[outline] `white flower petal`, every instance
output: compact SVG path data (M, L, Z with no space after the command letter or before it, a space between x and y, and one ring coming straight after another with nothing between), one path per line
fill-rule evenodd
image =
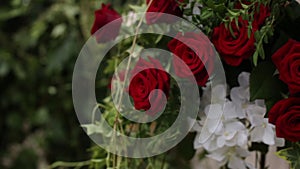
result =
M255 115L259 115L263 117L264 117L264 116L266 113L266 107L264 106L260 106L253 104L251 104L247 106L247 115L250 116Z
M248 140L248 134L247 130L243 130L245 131L239 131L237 135L237 145L242 146L246 145Z
M198 121L189 117L187 119L189 126L190 129L191 127L190 132L200 132L202 129L201 121Z
M225 144L225 139L222 137L218 137L217 140L217 144L218 148L222 148Z
M197 134L197 138L196 136L195 141L197 143L194 143L194 147L196 147L195 145L199 145L204 144L208 142L214 138L214 134L210 132L209 131L207 127L207 126L204 125L200 133L199 131Z
M206 127L210 133L215 133L219 131L223 128L223 123L222 125L221 119L207 119L206 124L205 122L204 127Z
M194 144L193 142L194 149L198 149L202 147L204 145L202 144L201 143L198 138L200 137L200 133L197 133L195 139L194 140Z
M254 104L261 107L265 107L265 101L262 99L258 99L254 101L256 103Z
M230 132L225 131L223 135L223 138L228 141L228 140L232 140L236 134L237 132L238 131Z
M230 132L235 132L246 129L244 125L244 124L239 121L231 121L233 122L226 123L225 126L225 131Z
M250 152L246 149L240 147L236 147L236 151L235 149L236 154L237 154L241 157L245 158L249 156L250 154Z
M245 87L249 86L250 74L251 73L246 72L242 72L238 77L238 82L240 86Z
M250 140L253 142L261 142L263 138L264 133L264 129L262 127L258 126L259 127L255 127L251 132Z
M261 126L263 123L263 116L257 115L250 115L252 116L248 116L248 120L250 121L252 127Z
M246 162L247 169L257 169L251 164Z
M219 104L213 104L206 106L205 111L205 113L208 119L219 119L221 118L223 113L222 106Z
M229 147L232 147L237 145L236 140L228 140L230 141L226 141L225 145Z
M245 163L244 160L235 156L231 156L231 158L229 160L228 167L232 169L246 169Z
M226 94L227 96L226 92L227 94L226 86L222 85L216 85L212 90L212 94L213 98L212 99L212 103L217 103L221 104L225 102L226 100Z
M270 145L274 145L275 143L275 138L274 140L275 133L273 129L270 125L266 124L264 125L267 125L264 131L264 134L262 140L265 144Z
M225 158L226 160L226 155L229 150L229 148L227 147L222 147L224 148L220 148L213 151L208 155L206 156L220 162L224 160Z
M244 111L242 111L241 107L239 107L233 103L231 102L226 102L224 105L224 112L223 117L224 115L225 120L230 119L237 118L242 119L246 117L246 115Z
M234 102L236 104L240 104L242 105L248 103L249 103L250 96L249 87L245 88L246 87L235 87L233 88L232 88L230 93L230 97L233 103Z

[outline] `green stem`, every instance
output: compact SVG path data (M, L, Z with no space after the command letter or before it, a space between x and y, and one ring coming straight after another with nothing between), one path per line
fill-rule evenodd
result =
M106 163L106 168L110 168L110 152L107 152Z
M90 165L91 161L89 160L85 161L77 162L68 162L58 161L49 166L49 169L52 169L60 167L69 167L67 168L75 167L79 168L81 167Z

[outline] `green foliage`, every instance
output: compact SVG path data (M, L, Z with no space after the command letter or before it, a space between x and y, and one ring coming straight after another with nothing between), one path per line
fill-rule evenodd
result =
M275 23L281 16L281 7L280 5L284 4L287 0L275 1L253 0L247 1L247 4L240 1L216 0L200 0L195 1L202 5L197 7L201 10L200 14L193 14L193 10L197 3L191 3L191 7L185 10L185 15L191 17L193 22L207 35L211 34L214 28L224 22L226 28L231 32L233 38L236 38L233 32L232 23L235 23L239 29L238 20L240 17L244 20L246 20L249 22L248 31L248 36L250 39L251 32L255 32L255 46L256 48L254 53L252 59L254 66L258 66L257 65L260 59L265 61L266 55L265 48L265 44L269 44L274 34ZM270 8L271 14L266 20L264 24L256 30L253 30L252 24L254 21L254 15L258 13L260 8L260 3ZM290 14L291 20L295 21L298 15L294 10L299 9L296 4L296 2L292 2L287 9L287 14L291 13ZM239 2L242 6L239 8L236 7ZM296 16L291 16L291 15L296 13Z
M268 110L272 107L274 103L281 99L282 99L282 93L284 93L286 86L278 79L278 75L274 75L276 69L274 64L271 62L266 62L268 61L260 63L257 67L255 67L251 73L250 78L250 100L263 99L264 99L267 106Z
M89 154L85 151L90 145L88 138L80 128L73 108L71 90L71 81L74 63L82 46L89 35L89 31L93 18L93 11L96 7L93 2L79 2L74 0L48 1L41 0L37 1L32 1L12 0L12 1L0 1L0 76L1 96L0 105L1 109L0 128L1 133L0 156L0 168L37 168L41 163L46 165L58 160L74 161L89 158ZM87 15L89 19L82 19ZM8 161L3 164L2 161Z
M261 29L256 31L254 35L254 36L256 40L255 44L256 48L256 50L254 54L253 55L253 62L256 67L258 63L258 56L260 56L262 60L265 60L266 56L265 57L264 44L270 43L269 42L269 38L273 36L274 32L273 24L275 20L274 16L271 20L272 21L267 21L267 22Z
M300 41L300 30L299 32L300 26L300 4L294 0L290 2L290 4L285 8L281 9L281 16L279 21L278 22L278 26L287 36L296 40Z
M183 142L167 153L146 159L130 159L113 155L96 146L86 150L91 146L88 138L80 127L73 108L71 93L71 83L73 67L81 47L90 36L90 29L93 21L94 10L99 8L101 3L111 2L116 10L121 13L131 10L142 12L147 8L143 0L111 1L106 0L98 1L89 1L67 0L51 1L41 0L37 1L14 0L0 2L0 76L1 96L0 105L1 109L0 130L2 135L0 149L0 161L9 161L4 164L0 163L0 168L37 168L41 163L52 164L50 168L67 167L86 167L100 169L115 166L122 168L189 168L188 162L195 152L192 146L193 134L186 137ZM105 60L104 69L100 68L104 76L96 81L96 93L101 93L101 96L97 95L99 103L98 108L105 109L104 114L105 118L111 126L118 124L117 129L132 137L147 137L163 132L170 126L177 116L177 109L180 103L176 94L179 93L177 85L172 82L172 90L168 104L164 115L152 123L139 125L128 121L119 115L112 103L111 98L106 96L109 79L117 66L132 50L132 38L127 38L109 52L110 58ZM276 101L282 98L282 93L286 93L286 88L274 73L276 67L269 61L260 63L259 59L268 59L264 46L271 42L275 26L275 20L280 17L280 6L276 3L270 3L273 13L263 26L255 33L256 45L256 51L253 57L254 65L258 65L252 71L250 83L251 100L260 99L265 99L269 109ZM185 15L192 17L193 22L209 35L214 27L224 22L232 33L231 21L237 23L237 17L253 21L253 12L249 12L253 5L242 4L242 9L233 9L237 1L221 0L196 0L204 6L198 6L202 12L198 15L193 15L192 9L197 4L193 2L190 9L185 9ZM299 32L297 25L299 18L299 6L293 1L285 11L284 19L279 25L288 35L297 39ZM139 55L143 48L165 46L170 39L163 36L156 36L148 34L139 36L132 54L134 58ZM299 165L296 161L299 157L299 144L292 149L281 150L278 154L287 158L296 169ZM81 126L88 130L88 134L100 133L97 118L94 123ZM285 27L291 22L296 23L295 30L291 31ZM154 30L162 29L167 30L171 28L167 26L163 27L152 26ZM257 2L267 4L271 1L258 0ZM253 28L249 26L248 35ZM80 161L78 162L61 162L63 161Z
M287 160L290 164L290 168L292 169L296 169L300 168L300 145L298 143L294 143L296 144L293 144L293 146L279 151L278 150L277 155L283 159Z

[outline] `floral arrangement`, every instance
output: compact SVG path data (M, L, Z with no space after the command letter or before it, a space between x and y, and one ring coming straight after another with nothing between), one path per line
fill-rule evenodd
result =
M96 94L98 102L95 107L103 110L101 114L113 129L127 136L138 138L151 137L162 133L169 128L176 120L182 104L182 100L191 101L190 105L183 108L187 112L197 110L196 119L187 114L189 134L180 142L167 151L153 155L147 156L143 159L129 158L137 156L125 156L96 147L92 149L93 155L89 165L93 168L190 168L189 160L196 155L199 160L214 159L220 168L240 169L253 168L266 168L266 156L269 146L278 147L278 155L288 161L291 168L299 168L300 148L300 76L300 6L298 1L278 0L161 0L147 0L139 4L125 6L122 14L116 10L109 4L102 4L101 8L95 11L95 19L91 31L91 40L102 49L105 43L118 42L109 52L100 66L96 81L96 92L106 88L109 96L102 94ZM82 125L89 135L100 134L110 138L115 136L114 142L110 142L113 147L122 143L117 142L120 138L111 133L106 133L101 130L101 120L97 120L93 110L93 119L91 123ZM129 112L134 116L140 115L145 116L146 123L133 122L120 115L119 110ZM221 66L224 73L225 83L214 84L214 68ZM177 30L173 37L159 34L147 33L143 34L139 32L149 28L155 32ZM185 30L185 24L177 24L176 18L181 18L185 22L189 22L202 32ZM127 94L133 107L129 108L123 105L123 94ZM149 48L158 48L171 53L165 57L155 51L147 50ZM180 83L197 86L197 90L190 88L186 91L181 91ZM255 163L249 163L245 159L253 152L257 154ZM156 145L160 145L160 141L156 140L146 148L156 150ZM107 24L111 25L115 29L104 29ZM184 92L192 97L179 97ZM127 35L125 39L120 39L120 34ZM221 65L216 66L216 60L220 60ZM193 106L199 100L201 106ZM167 135L171 138L176 137L175 130L174 135ZM127 58L126 64L120 64ZM193 97L193 94L198 95L198 99ZM153 120L148 122L146 117ZM136 33L132 37L130 33Z

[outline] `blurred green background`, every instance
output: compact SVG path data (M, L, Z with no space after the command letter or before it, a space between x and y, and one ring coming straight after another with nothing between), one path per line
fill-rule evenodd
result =
M71 91L73 87L71 83L73 68L78 54L86 40L90 37L90 29L93 23L94 17L94 10L98 9L102 3L108 2L104 0L83 1L75 0L0 0L0 7L0 86L1 90L0 111L1 111L0 122L1 141L0 146L0 168L18 169L20 168L24 169L43 168L56 161L80 161L89 159L92 153L88 150L92 143L81 128L73 108ZM122 7L129 3L137 4L143 1L127 1L117 0L115 1L108 1L120 12L127 9Z

